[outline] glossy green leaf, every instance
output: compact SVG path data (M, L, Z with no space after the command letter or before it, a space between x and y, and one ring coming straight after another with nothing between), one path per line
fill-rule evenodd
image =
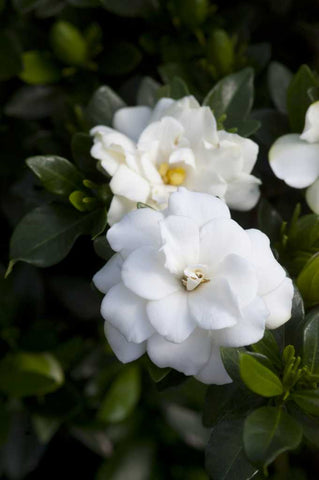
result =
M319 389L315 389L313 390L303 390L297 391L291 394L291 397L302 410L311 415L319 416Z
M309 306L315 305L319 303L319 254L315 254L309 260L301 271L297 278L296 282L301 294L302 295L306 305Z
M308 414L303 411L294 403L290 402L289 405L289 412L298 422L302 426L303 432L304 437L309 443L319 449L319 419Z
M230 383L232 384L220 385L210 385L207 390L203 412L203 424L208 427L214 426L218 422L227 418L229 420L230 418L237 417L246 413L255 407L259 406L261 401L259 397L237 383Z
M144 77L140 85L137 95L137 104L140 105L146 105L152 107L156 104L157 100L157 92L161 85L150 77Z
M64 381L64 374L59 363L52 355L43 353L26 353L20 352L16 354L8 354L0 363L0 390L14 397L21 397L33 395L42 395L53 391L60 387Z
M246 350L243 348L221 347L220 350L222 360L225 368L230 377L235 381L242 383L240 372L240 354L245 352Z
M57 87L36 85L34 86L24 86L16 91L6 104L4 110L5 114L12 117L30 120L41 119L50 116L55 110L61 98L56 88Z
M98 418L103 421L106 422L114 423L122 421L130 415L134 409L139 399L141 390L141 386L140 371L136 365L130 365L132 366L125 367L112 384L106 395L102 401L98 414Z
M302 438L302 428L294 419L281 408L266 406L258 409L253 412L247 417L244 427L244 433L243 437L245 450L248 457L251 462L256 465L266 467L278 457L283 452L297 448Z
M221 480L248 480L253 477L257 469L250 464L246 457L242 440L243 428L243 419L224 420L220 422L212 429L211 436L206 449L206 469L212 479Z
M253 104L254 96L254 84L253 86L254 73L251 68L246 68L238 72L227 76L218 82L208 94L204 100L204 104L211 107L216 118L220 118L225 113L227 117L224 123L226 128L230 128L239 127L248 116Z
M22 61L21 48L17 39L13 33L8 31L2 31L0 34L0 80L6 80L16 75L21 71L23 66Z
M240 356L240 370L241 378L249 389L258 394L265 397L270 397L280 395L283 393L283 387L279 377L266 367L260 363L257 359L250 355L242 353Z
M318 79L315 76L307 65L302 65L292 79L288 88L287 95L287 109L291 128L293 132L301 133L304 127L305 121L305 115L308 108L312 102L308 94L308 90L312 87L318 87L319 83Z
M19 75L20 79L29 84L39 85L40 84L49 84L57 82L61 78L60 70L55 63L52 58L49 52L36 51L30 51L24 52L22 57L23 65L23 69Z
M313 214L309 214L301 217L297 220L292 230L293 231L289 231L288 248L298 251L299 250L304 250L309 251L313 248L319 248L319 215Z
M109 260L114 253L106 238L105 234L95 238L93 244L95 252L99 257L105 260Z
M209 12L210 5L208 0L173 0L174 12L184 25L191 29L195 29L199 27L205 20Z
M269 330L265 330L264 336L259 342L252 345L251 347L254 352L264 355L272 362L274 366L279 367L281 366L281 360L280 351L277 343L271 331Z
M155 383L157 383L164 379L171 371L173 369L169 368L162 368L158 367L150 360L148 356L145 356L145 364L150 376Z
M245 120L240 124L239 123L237 130L237 134L242 136L245 137L249 137L257 132L261 126L261 122L260 121L253 118L249 118Z
M92 180L102 180L106 181L106 177L101 174L97 169L97 160L90 156L90 151L93 144L93 140L91 136L87 134L78 132L73 135L71 143L72 154L74 161L78 168Z
M88 234L92 236L96 236L103 231L106 225L106 212L104 208L101 208L86 214L78 212L72 208L62 205L51 204L39 207L28 213L19 223L13 233L10 245L10 253L11 263L22 261L41 267L47 267L55 264L62 260L69 252L77 238L81 235Z
M180 78L176 76L171 81L168 86L169 86L169 97L178 100L190 94L190 93L186 84L183 79Z
M126 17L136 17L145 16L148 12L153 10L157 3L151 0L121 0L120 2L116 0L101 0L102 6L114 14Z
M282 64L275 61L270 63L268 71L268 85L272 101L278 110L283 113L287 113L287 91L293 75L289 69Z
M107 86L102 86L94 93L86 109L86 116L90 126L92 127L98 125L111 125L113 116L115 112L119 109L124 107L125 103L123 101L112 89Z
M261 230L274 242L279 240L280 236L281 227L283 222L282 218L275 208L264 198L260 202L258 208L258 225Z
M27 165L40 180L44 187L49 191L55 194L63 196L69 196L72 191L77 189L83 187L82 182L83 178L81 174L73 164L64 158L56 156L47 155L45 156L39 156L31 157L26 160Z
M303 331L305 323L305 312L303 298L301 294L298 289L294 285L294 294L292 302L292 308L291 317L289 321L284 325L284 335L285 345L294 345L297 355L301 355L303 347L303 337L301 333Z
M317 308L312 311L306 316L306 324L304 328L303 337L303 353L302 357L304 365L306 365L309 369L311 374L315 375L319 375L319 308Z
M87 62L89 53L87 43L80 30L74 25L69 22L62 20L58 20L52 27L50 34L51 46L56 57L61 61L67 65L76 66L82 66Z

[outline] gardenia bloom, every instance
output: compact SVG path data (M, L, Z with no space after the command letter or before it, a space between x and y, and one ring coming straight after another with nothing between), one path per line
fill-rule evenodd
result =
M294 188L303 188L308 187L306 191L306 200L309 206L315 213L319 214L319 101L312 104L308 109L306 113L305 126L301 135L295 134L288 134L281 137L273 144L269 153L270 166L277 177L285 181L285 183Z
M100 162L100 167L111 176L110 187L114 195L108 218L111 225L123 217L125 213L136 208L137 202L145 203L157 209L166 209L169 195L182 185L194 191L206 192L223 198L230 207L239 210L248 210L254 207L259 198L259 188L260 180L251 175L258 153L258 145L252 141L222 130L218 131L215 118L209 107L201 107L194 97L189 96L177 101L167 98L160 99L153 110L146 106L128 107L120 109L116 112L113 121L114 129L103 126L97 126L90 131L95 140L90 154Z
M265 328L276 328L290 319L293 293L293 284L271 252L268 237L256 229L244 230L230 218L229 209L222 200L207 194L191 192L182 187L170 196L167 210L161 212L148 208L141 208L127 214L121 221L110 228L107 234L107 238L112 248L117 252L93 278L96 287L105 294L101 307L101 313L105 320L105 334L117 358L125 363L135 360L146 352L157 367L171 367L187 375L193 375L202 382L220 384L231 382L220 358L219 346L236 347L248 345L259 341L263 336Z

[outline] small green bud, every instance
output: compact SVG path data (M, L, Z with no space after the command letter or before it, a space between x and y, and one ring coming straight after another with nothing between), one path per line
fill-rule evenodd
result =
M78 66L82 66L88 61L88 48L87 43L84 37L77 27L68 22L60 20L54 24L51 30L51 42L52 48L57 58L67 65Z
M91 198L86 196L87 195L83 192L78 190L73 192L69 195L69 200L70 202L74 207L75 208L81 212L85 212L93 210L96 206L96 199L92 198L93 202L91 202Z

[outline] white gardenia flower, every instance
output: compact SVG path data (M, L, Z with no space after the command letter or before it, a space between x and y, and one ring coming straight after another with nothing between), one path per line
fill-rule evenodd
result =
M285 181L285 183L294 188L303 188L308 187L306 191L306 200L309 206L315 213L319 214L319 100L310 106L306 112L305 125L304 129L301 135L295 134L287 134L277 139L270 149L269 156L270 166L277 177Z
M195 191L210 193L224 199L230 207L239 210L248 210L254 207L258 201L260 180L250 174L256 162L258 151L258 145L251 140L223 131L218 131L215 118L209 107L201 107L194 97L189 96L177 101L167 98L160 99L154 109L144 106L122 108L116 112L113 121L114 129L103 126L97 126L90 131L95 140L91 151L92 156L100 161L100 166L112 177L110 187L114 195L109 214L109 223L112 224L121 219L124 213L136 208L136 202L145 203L157 209L166 209L169 195L181 185Z
M105 320L105 334L116 356L124 363L135 360L146 352L157 367L171 367L187 375L193 375L202 382L220 384L232 382L221 361L219 346L238 347L258 342L263 336L265 328L276 328L290 319L293 293L293 284L271 252L268 237L256 229L244 230L230 218L229 209L222 200L207 194L191 192L184 188L179 188L169 199L167 211L156 211L150 208L141 208L127 214L121 221L110 228L107 234L107 238L112 248L117 252L93 278L96 287L105 294L101 307L101 313Z

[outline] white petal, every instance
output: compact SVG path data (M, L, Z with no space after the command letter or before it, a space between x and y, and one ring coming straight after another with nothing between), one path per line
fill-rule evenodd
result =
M309 186L316 180L319 175L319 144L316 143L312 144L300 139L299 135L294 134L290 134L279 138L273 145L270 150L269 155L270 165L276 176L284 181L289 185L296 188L303 188Z
M163 247L160 249L164 252L166 260L165 263L165 267L172 273L182 276L184 269L188 266L193 265L198 263L199 253L199 229L195 221L190 218L172 215L161 221L160 226Z
M126 288L123 283L119 283L110 289L104 298L101 305L101 313L104 319L112 325L125 337L128 342L141 343L150 337L155 332L149 321L146 312L146 302Z
M226 140L233 143L238 145L240 148L243 161L243 166L242 171L245 173L250 174L256 162L259 148L257 144L250 139L244 138L239 135L221 130L217 132L220 140L221 141Z
M158 161L167 161L167 158L176 147L184 133L183 126L175 119L171 117L163 117L160 121L152 123L144 130L139 139L138 144L138 149L144 152L146 152L154 148L154 144L157 144L158 154L161 156Z
M252 248L250 259L256 267L256 272L259 285L258 294L263 295L269 292L278 286L282 282L286 275L285 271L276 260L271 250L269 238L262 232L256 229L248 229L246 232L250 239Z
M179 343L183 342L192 333L196 326L196 324L190 314L188 305L186 292L178 292L159 300L147 302L147 313L151 323L158 333L166 338L169 342Z
M130 290L143 298L151 300L157 300L165 297L183 288L181 282L164 267L164 255L153 247L145 246L132 252L125 261L122 268L122 279L124 283Z
M122 258L121 258L120 254L114 254L111 258L93 277L93 282L97 289L103 293L107 293L109 289L121 281L121 270L123 262Z
M104 327L106 337L113 351L119 360L123 363L127 363L135 360L140 357L145 353L146 347L146 342L141 343L137 344L132 342L128 342L122 334L115 328L106 321Z
M173 151L169 157L169 159L168 163L171 164L176 165L174 164L179 164L183 166L189 166L195 168L196 166L195 156L193 152L190 148L179 148L174 151Z
M150 182L154 184L163 184L162 179L156 167L153 163L150 158L149 152L146 152L141 155L141 166L143 174L144 177Z
M306 112L305 125L303 132L300 136L300 138L310 143L319 142L319 100L311 105Z
M168 215L179 215L191 218L196 221L200 227L215 218L230 218L230 213L226 204L221 200L204 193L198 193L192 192L184 188L179 188L177 192L170 195L168 207Z
M206 384L214 384L221 385L229 383L232 383L232 380L228 374L224 366L221 358L219 346L213 344L211 354L209 359L205 366L198 373L195 378L202 382Z
M175 116L183 126L185 130L185 137L189 140L191 148L196 152L204 140L206 140L217 144L218 142L217 126L215 118L210 108L205 106L203 107L195 108L182 111L177 115Z
M161 236L160 235L160 222L163 218L163 214L150 208L141 208L133 211L126 215L122 220L111 227L107 233L107 238L111 246L114 251L119 251L126 256L139 247L149 245L160 247Z
M250 345L259 341L263 337L264 333L266 320L269 315L269 311L264 302L260 297L256 297L251 303L242 309L240 318L238 316L238 322L235 326L214 332L214 338L219 345L230 347L237 347Z
M259 199L260 195L260 191L259 186L262 183L259 179L251 175L246 174L242 174L232 181L228 183L226 192L224 196L224 199L228 206L233 209L243 211L247 211L255 207Z
M136 209L136 202L127 199L118 195L114 195L109 208L107 217L109 226L111 226L122 219L125 215L131 211Z
M134 143L129 138L113 129L103 126L96 126L89 132L94 138L94 144L91 150L91 155L101 161L101 164L104 169L109 175L113 176L120 165L127 162L133 170L137 171L138 169L135 158L136 154L136 148Z
M204 329L209 330L215 330L236 325L240 312L237 302L227 281L222 278L214 278L214 279L206 283L201 284L198 288L188 293L188 300L190 311L199 326Z
M317 214L319 214L319 179L318 179L307 189L306 194L306 200L311 210Z
M109 185L112 191L115 195L119 195L124 197L132 201L141 202L146 202L150 192L150 187L149 182L138 174L124 165L121 165L116 172L111 181Z
M145 129L149 122L151 117L151 111L150 107L144 106L137 106L133 107L128 107L122 108L116 111L113 120L113 125L115 129L120 131L132 139L132 140L137 141L141 133Z
M251 263L245 259L235 254L229 254L219 265L216 273L216 277L226 279L240 306L246 305L252 301L255 297L257 295L258 283L256 272Z
M164 116L166 116L166 113L169 107L176 103L173 99L169 98L161 98L156 104L152 112L149 124L150 123L158 121Z
M266 295L262 297L270 313L266 323L267 328L272 329L276 328L280 326L289 320L291 316L292 300L294 292L293 285L291 279L285 278L279 286L272 291Z
M186 375L196 375L199 371L207 362L209 358L211 350L211 341L207 332L197 329L182 343L173 343L166 340L160 335L153 335L147 342L147 353L154 364L161 368L170 367L182 372Z
M200 234L200 259L199 263L206 264L214 270L225 257L231 254L235 254L245 258L250 256L251 250L251 242L245 231L234 221L230 219L214 219L202 227Z

